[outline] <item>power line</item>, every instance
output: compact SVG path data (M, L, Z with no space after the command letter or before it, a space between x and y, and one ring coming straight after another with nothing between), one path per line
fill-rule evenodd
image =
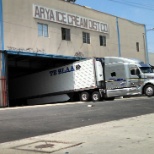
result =
M118 3L131 6L138 8L149 10L154 11L154 5L152 4L139 3L127 1L115 0L108 0L116 3Z

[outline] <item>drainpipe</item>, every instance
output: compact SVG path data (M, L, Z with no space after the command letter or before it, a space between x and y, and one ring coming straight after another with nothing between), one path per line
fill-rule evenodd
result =
M149 64L149 60L148 49L147 36L147 31L150 31L146 29L146 25L144 25L144 36L145 50L145 61L148 65Z
M119 24L118 17L116 17L116 25L117 29L118 43L118 56L121 57L121 47L120 34Z

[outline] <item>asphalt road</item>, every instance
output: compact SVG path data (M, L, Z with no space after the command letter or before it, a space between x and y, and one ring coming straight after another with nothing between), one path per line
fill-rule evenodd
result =
M67 103L50 105L36 106L24 107L14 108L0 109L0 143L31 137L51 133L57 132L74 128L100 123L131 117L152 113L154 113L154 97L149 98L147 97L138 97L136 98L119 99L112 101L105 101L93 103L94 102L84 103L79 102L73 103ZM93 107L88 107L88 105L93 105Z

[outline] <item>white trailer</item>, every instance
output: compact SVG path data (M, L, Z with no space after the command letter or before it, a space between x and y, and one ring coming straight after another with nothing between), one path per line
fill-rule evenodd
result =
M47 70L29 75L13 79L12 80L9 85L10 93L10 100L27 99L37 99L48 98L48 102L51 96L63 94L68 94L71 99L75 98L79 96L81 101L90 101L88 100L98 101L102 99L102 98L107 99L113 99L118 96L133 95L140 94L139 84L138 80L130 80L130 78L139 78L135 70L137 69L136 65L128 63L106 63L106 58L92 58L86 60L78 61L68 65L52 69ZM134 69L134 74L132 75L131 73Z

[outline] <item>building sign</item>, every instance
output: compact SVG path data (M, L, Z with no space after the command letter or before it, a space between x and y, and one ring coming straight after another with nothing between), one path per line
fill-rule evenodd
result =
M57 23L65 24L66 25L73 26L90 30L106 33L108 33L108 24L106 24L100 21L98 21L84 17L76 15L69 13L64 12L49 8L43 7L44 6L33 5L33 17L38 19L45 20Z

